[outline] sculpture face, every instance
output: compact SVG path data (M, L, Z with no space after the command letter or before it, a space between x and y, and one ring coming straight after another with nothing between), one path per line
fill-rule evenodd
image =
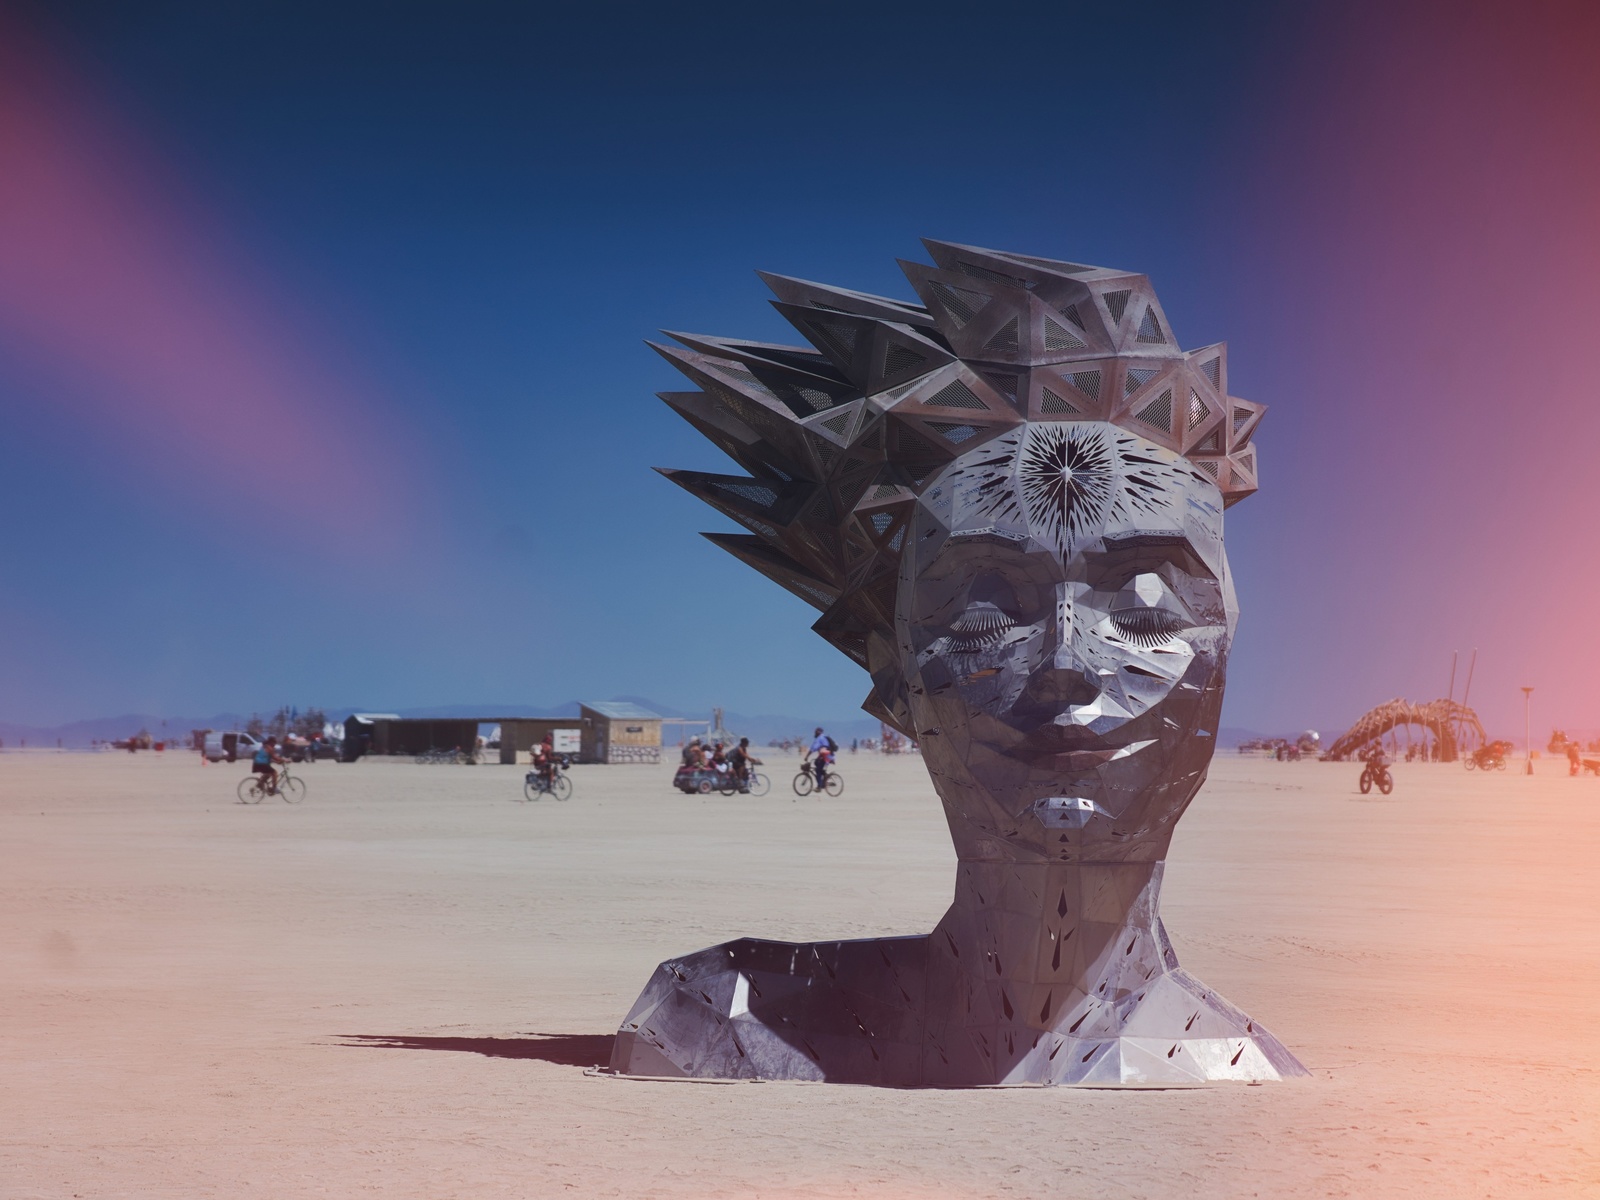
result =
M962 850L981 849L980 857L1141 857L1164 849L1173 822L1199 785L1210 757L1220 709L1227 650L1236 612L1222 540L1222 501L1215 483L1179 455L1106 422L1031 422L992 440L952 462L923 497L903 564L897 624L912 712Z

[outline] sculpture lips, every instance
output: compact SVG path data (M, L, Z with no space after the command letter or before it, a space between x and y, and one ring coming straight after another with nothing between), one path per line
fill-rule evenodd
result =
M1032 730L1022 741L1006 751L1008 755L1034 765L1066 772L1082 772L1091 770L1121 755L1122 746L1107 743L1103 738L1085 729L1049 725Z
M1092 769L1109 761L1118 756L1118 749L1106 749L1102 750L1081 750L1058 753L1053 756L1055 766L1059 769L1071 771L1083 771Z
M1060 757L1075 753L1110 754L1119 747L1108 743L1102 735L1082 726L1074 725L1060 725L1047 721L1042 723L1036 719L1018 722L1013 727L1032 726L1019 750L1035 755L1053 755Z

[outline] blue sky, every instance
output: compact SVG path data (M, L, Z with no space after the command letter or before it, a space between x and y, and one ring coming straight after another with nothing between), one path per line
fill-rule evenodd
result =
M920 257L920 235L1148 272L1184 345L1230 341L1233 391L1272 406L1261 436L1264 490L1230 514L1229 543L1245 613L1230 683L1227 723L1273 729L1345 721L1390 694L1442 694L1451 646L1471 647L1476 616L1418 638L1393 634L1387 608L1347 580L1364 540L1339 531L1342 493L1339 391L1306 380L1308 311L1319 265L1297 259L1306 226L1284 228L1276 210L1317 180L1294 151L1296 121L1319 104L1305 77L1338 78L1333 11L1271 5L1169 6L705 5L669 10L595 4L554 16L525 5L100 4L71 1L3 10L50 56L45 81L82 99L90 133L112 143L161 237L207 281L197 294L247 328L227 370L271 370L282 356L308 366L286 407L237 408L226 386L184 400L182 423L214 431L179 456L172 413L116 374L0 315L0 552L0 719L46 723L117 711L192 712L326 702L395 707L482 702L540 705L629 692L688 707L843 716L866 694L863 673L809 632L811 611L694 535L722 522L648 468L724 466L652 393L681 385L643 342L660 327L793 342L753 271L758 268L908 297L893 259ZM1324 555L1303 550L1334 527Z

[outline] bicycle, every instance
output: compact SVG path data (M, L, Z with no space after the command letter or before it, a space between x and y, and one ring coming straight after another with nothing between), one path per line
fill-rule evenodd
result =
M460 763L464 757L459 749L451 749L431 748L416 755L414 761L419 765L455 765Z
M819 790L816 784L813 768L806 766L795 776L792 786L797 798L810 795ZM844 784L841 776L836 771L830 770L826 772L824 785L821 790L831 797L836 797L842 793Z
M731 770L721 779L719 789L722 795L730 796L742 790L747 794L754 796L765 796L770 791L770 779L765 775L753 770L749 774L745 787L741 789L739 780Z
M1486 772L1492 770L1506 770L1505 752L1511 748L1507 743L1495 742L1480 748L1463 757L1466 770L1481 770Z
M526 801L536 801L545 795L550 795L559 801L567 801L572 793L572 784L569 778L557 768L552 768L552 775L547 779L538 770L531 771L525 776L524 795Z
M240 804L258 804L269 795L279 795L286 803L297 804L306 799L307 787L303 780L292 776L286 762L278 765L278 777L276 786L265 784L266 775L253 773L240 782L236 790Z
M1392 792L1394 785L1392 776L1385 765L1374 763L1369 763L1364 770L1360 779L1359 786L1361 794L1368 794L1375 783L1382 795L1387 795Z

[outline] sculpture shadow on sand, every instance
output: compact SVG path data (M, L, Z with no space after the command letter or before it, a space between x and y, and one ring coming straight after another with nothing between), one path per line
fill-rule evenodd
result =
M480 1037L399 1035L342 1034L337 1044L353 1048L418 1050L476 1054L484 1057L539 1060L562 1066L587 1068L607 1065L611 1057L615 1038L612 1034L597 1035L532 1034L519 1037Z

